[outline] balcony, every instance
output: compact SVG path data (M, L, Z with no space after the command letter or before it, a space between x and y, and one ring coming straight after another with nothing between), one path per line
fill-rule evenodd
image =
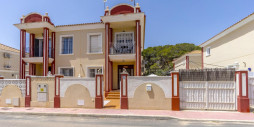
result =
M135 42L130 42L128 43L113 43L110 47L110 53L109 55L110 61L123 62L130 62L135 61L136 57L134 56L136 56L135 51L136 46Z
M36 64L43 63L43 57L27 57L22 59L25 61L23 62ZM52 63L54 60L55 59L49 58L49 63Z
M42 43L39 45L35 45L34 50L34 52L33 57L26 57L22 59L25 61L23 62L36 64L43 63L43 50ZM52 63L54 61L52 53L53 52L53 48L49 47L48 56L49 54L49 63ZM25 52L29 52L29 47L25 49L28 50Z

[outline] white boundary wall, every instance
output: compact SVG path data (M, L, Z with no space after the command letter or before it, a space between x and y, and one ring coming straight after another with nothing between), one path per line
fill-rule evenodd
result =
M127 79L128 87L128 98L133 98L136 90L138 87L144 84L150 84L152 83L158 85L163 90L165 94L165 98L172 98L172 77L170 76L156 76L152 77L146 76L128 76L128 81Z
M21 91L23 97L25 97L26 89L26 80L24 79L1 79L0 82L0 97L2 93L2 91L6 86L10 85L14 85L18 87Z
M89 91L91 97L94 98L95 96L95 78L60 78L60 97L64 97L65 95L66 90L72 85L77 84L79 84L86 87Z

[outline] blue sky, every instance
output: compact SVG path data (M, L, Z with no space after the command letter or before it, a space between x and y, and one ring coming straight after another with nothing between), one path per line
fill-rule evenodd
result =
M215 35L245 17L254 12L254 0L136 0L136 2L140 3L141 9L147 15L145 48L152 46L164 45L180 43L193 43L198 45L214 36ZM51 19L55 25L59 25L83 23L96 22L100 21L100 16L104 15L104 5L103 0L0 0L0 43L2 43L19 49L20 37L18 29L13 26L13 24L19 23L21 16L33 12L44 14L48 12ZM118 0L108 0L107 4L111 6L117 3ZM119 0L122 2L130 3L130 0Z

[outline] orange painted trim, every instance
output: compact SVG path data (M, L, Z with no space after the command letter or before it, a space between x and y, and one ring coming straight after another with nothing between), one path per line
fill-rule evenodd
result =
M25 66L23 60L24 56L25 58L25 53L26 39L26 30L21 29L20 32L20 63L19 78L21 79L25 79L25 68L24 70Z
M128 74L121 74L121 109L128 109L128 83L127 78L128 80ZM123 86L123 76L125 76L126 80L125 79L126 83L126 91L125 89L126 95L123 95L123 88L122 90Z
M235 78L238 73L239 77L239 81L238 79L239 83L238 82L239 86L239 94L237 98L238 102L237 100L237 110L240 112L250 112L249 100L248 93L248 71L236 71L235 76ZM244 74L246 74L246 96L242 96L242 74L246 73Z
M171 104L173 112L174 111L179 111L180 109L180 101L179 92L180 94L179 89L179 72L173 72L171 73L172 83L172 100ZM176 80L177 84L177 96L174 96L174 84L175 80L174 82L174 76L177 75L177 82Z
M47 76L48 72L48 66L49 62L48 64L49 59L48 54L48 49L49 35L49 29L45 27L44 29L43 27L43 76Z
M103 95L102 90L102 83L103 75L101 74L97 74L95 80L95 95L96 93L95 102L95 107L96 109L100 109L103 108L103 97L102 93ZM97 89L98 89L97 85L98 81L97 83L98 78L100 78L100 94L98 95Z
M188 71L189 67L189 56L186 56L186 68Z
M25 107L30 107L31 99L31 76L26 76L26 87L25 91L26 89L25 103ZM28 83L27 82L29 79L29 94L28 96L27 90L28 86L27 88Z
M60 108L60 78L63 78L65 76L61 75L56 75L55 78L55 90L54 103L54 108ZM56 95L56 86L58 86L58 95ZM58 79L58 84L56 84L57 82L57 77Z

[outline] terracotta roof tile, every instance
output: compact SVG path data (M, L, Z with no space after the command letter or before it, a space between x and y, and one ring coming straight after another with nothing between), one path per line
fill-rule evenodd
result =
M58 25L55 27L60 27L69 26L73 26L84 25L97 24L102 24L102 22L94 22L92 23L86 23L76 24L62 25Z

